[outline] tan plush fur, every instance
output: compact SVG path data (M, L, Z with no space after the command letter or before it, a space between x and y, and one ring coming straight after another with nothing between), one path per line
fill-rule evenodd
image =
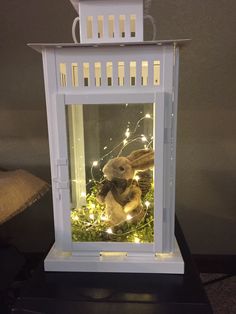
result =
M138 185L132 183L126 187L124 191L117 188L118 195L121 201L124 205L122 206L114 197L113 193L110 190L104 197L98 196L98 202L105 203L107 216L108 214L109 221L112 226L122 224L126 219L128 214L132 215L135 210L136 215L142 211L141 196L142 192ZM132 180L134 177L135 171L140 170L146 170L154 166L154 154L153 150L148 150L142 149L132 152L128 157L117 157L110 160L107 163L104 167L103 170L104 175L107 180L111 181L116 178L125 180Z

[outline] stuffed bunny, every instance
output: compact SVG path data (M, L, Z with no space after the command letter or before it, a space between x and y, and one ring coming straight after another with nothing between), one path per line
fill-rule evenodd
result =
M127 220L127 216L128 214L136 221L140 220L143 216L143 209L141 199L142 192L137 182L134 178L135 171L144 171L154 166L154 152L150 149L141 149L132 152L128 157L117 157L109 160L103 169L105 179L102 183L96 199L101 203L105 204L106 212L111 226L115 226L120 224Z

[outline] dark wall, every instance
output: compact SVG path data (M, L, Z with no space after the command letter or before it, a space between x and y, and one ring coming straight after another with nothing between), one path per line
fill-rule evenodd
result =
M187 37L193 39L189 46L182 50L180 66L180 79L178 129L176 200L177 212L193 253L231 254L236 253L236 143L236 109L235 105L236 99L235 79L236 73L236 39L234 34L236 27L236 2L232 0L180 0L176 1L155 1L155 9L159 32L159 38L176 38Z
M235 107L236 91L235 87L236 67L235 53L236 49L235 31L236 27L236 2L232 0L153 0L151 11L157 23L158 39L191 38L192 42L181 51L178 129L176 200L177 213L193 253L222 254L236 254L236 239L236 195L235 191L236 181L236 111ZM41 56L25 45L30 42L71 42L71 24L76 14L68 0L2 0L0 14L0 135L0 166L10 169L24 168L45 179L50 181L48 142ZM151 39L151 26L145 22L145 39Z

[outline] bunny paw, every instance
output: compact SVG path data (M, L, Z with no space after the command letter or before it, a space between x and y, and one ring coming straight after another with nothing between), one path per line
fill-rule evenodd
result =
M135 207L133 203L129 203L125 205L124 210L124 211L126 214L129 213L134 210Z

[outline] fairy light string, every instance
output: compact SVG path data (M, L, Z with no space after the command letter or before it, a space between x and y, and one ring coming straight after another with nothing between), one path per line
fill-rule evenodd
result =
M142 219L137 224L133 224L132 220L136 217L134 216L129 217L119 224L114 226L109 226L109 218L105 214L105 207L97 203L96 202L95 194L88 196L90 200L87 207L83 209L77 209L73 211L71 216L72 220L72 238L76 241L110 241L125 242L148 243L153 242L153 230L154 212L153 214L154 206L154 190L153 187L143 201L144 209L144 214ZM95 203L95 208L91 209L89 203L92 198Z
M91 178L87 184L92 186L90 193L82 196L86 197L87 205L81 208L77 208L71 211L72 231L72 238L76 241L98 241L99 239L102 241L109 241L109 240L126 242L125 241L138 243L147 242L153 242L153 225L154 217L153 212L154 208L154 191L153 187L142 201L144 212L143 216L137 224L132 224L138 214L134 215L127 214L126 218L118 224L113 226L109 226L109 217L106 216L105 207L106 206L99 204L96 198L97 190L97 185L104 179L96 180L94 173L94 168L97 168L108 157L113 158L112 154L119 149L119 151L116 156L120 156L126 147L133 143L138 142L143 143L143 147L149 149L152 145L154 138L144 134L135 135L142 122L146 119L153 119L151 114L147 113L137 121L133 130L131 129L129 120L126 129L124 133L125 137L116 145L99 159L92 162L90 170ZM105 144L104 150L108 151L109 144ZM136 176L133 178L138 181L140 177ZM110 143L112 140L110 137ZM150 228L146 228L148 225Z
M135 126L133 131L130 131L130 127L129 126L130 122L128 122L126 130L124 133L125 134L125 138L117 145L114 147L108 152L100 158L99 162L97 161L93 161L91 169L91 174L92 178L96 181L94 178L93 170L94 166L98 166L98 163L99 165L102 160L103 162L105 158L109 156L117 149L121 146L123 145L123 147L122 147L117 155L118 158L126 147L132 143L137 142L135 141L147 142L146 148L151 147L152 143L153 143L153 139L152 139L149 141L147 140L148 136L143 134L135 137L136 138L131 139L132 136L134 136L141 122L145 119L153 119L152 115L149 113L147 113L147 114L138 120ZM104 146L107 150L108 145ZM126 108L127 106L129 104L126 104ZM127 139L130 138L130 140Z

